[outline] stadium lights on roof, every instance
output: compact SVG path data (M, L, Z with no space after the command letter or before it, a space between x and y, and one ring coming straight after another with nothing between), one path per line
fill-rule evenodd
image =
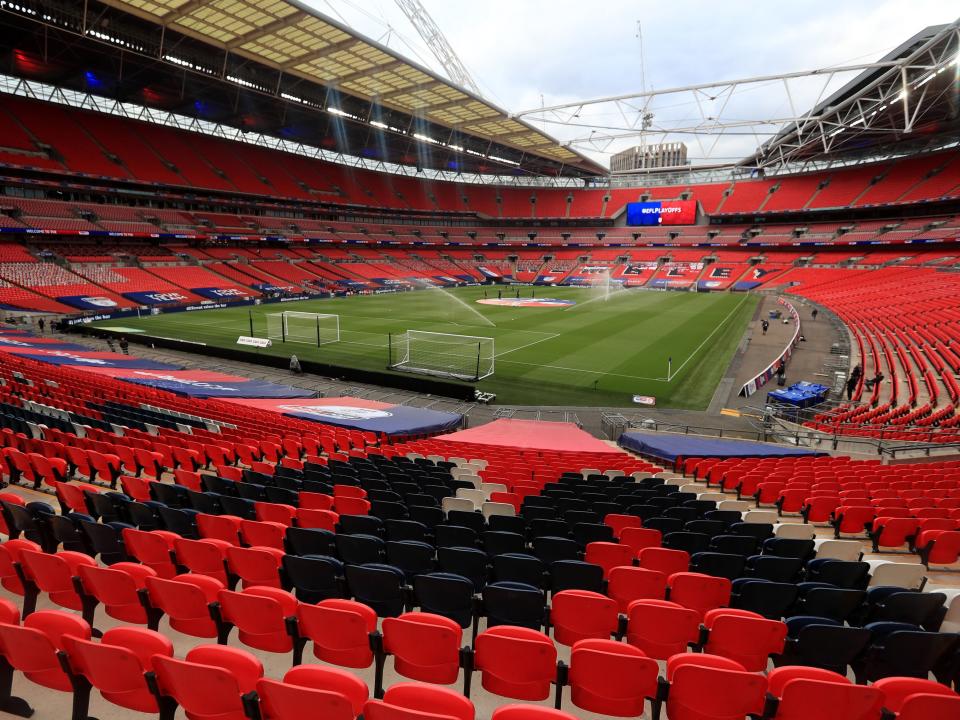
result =
M372 120L368 122L372 126L382 129L388 129L389 127L387 124L376 120Z
M176 65L177 65L202 72L212 75L216 74L214 70L173 55L165 54L164 59Z
M244 79L239 77L228 75L226 78L227 80L248 88L259 90L262 92L269 92L267 89L250 81Z
M433 138L427 136L420 133L413 133L413 137L418 140L434 144L442 144Z

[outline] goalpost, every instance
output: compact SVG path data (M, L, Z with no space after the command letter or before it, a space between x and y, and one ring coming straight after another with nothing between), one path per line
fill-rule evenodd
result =
M320 346L326 344L340 341L339 315L333 314L326 314L290 311L283 312L266 314L267 332L267 337L271 339L286 342L307 344Z
M410 330L402 334L389 336L388 367L395 370L447 377L470 381L475 381L494 375L494 338Z

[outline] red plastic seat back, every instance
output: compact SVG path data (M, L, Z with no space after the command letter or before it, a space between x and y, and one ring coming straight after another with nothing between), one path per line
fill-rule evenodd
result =
M374 656L370 647L369 634L377 629L377 615L370 607L351 600L329 599L313 605L301 604L298 609L298 628L301 636L313 641L314 654L320 660L344 667L367 668L373 663Z
M551 623L554 628L554 640L563 645L572 646L579 641L589 639L608 639L617 629L619 608L616 600L598 593L582 590L566 590L555 594L552 599L550 613Z
M610 640L582 640L573 646L570 657L569 680L572 701L577 707L590 712L621 717L642 716L646 698L654 698L657 693L659 667L655 659L646 657L642 651L630 645Z
M551 685L556 676L557 651L552 641L545 635L532 629L509 626L498 626L481 633L475 642L475 666L481 673L481 683L486 690L500 696L531 701L543 700L549 697Z
M222 590L217 594L223 619L234 625L238 628L240 642L247 646L270 652L290 652L292 648L292 640L286 629L285 619L295 616L299 603L291 593L278 588L254 586L239 592Z
M671 575L668 581L670 590L669 595L671 601L697 611L702 616L711 609L729 606L732 586L730 579L689 572L684 572Z
M710 630L704 652L732 659L740 663L747 671L760 672L766 670L770 654L780 654L783 650L787 629L784 623L765 618L758 614L741 610L717 609L706 612L703 624Z
M643 548L638 554L640 568L663 572L668 578L675 573L684 572L689 570L690 556L686 551L657 547Z
M813 679L799 678L787 682L783 687L776 717L780 720L804 720L815 717L819 720L880 720L882 712L883 693L874 687L867 687L844 682L828 682Z
M192 720L246 720L241 696L252 691L263 674L263 666L257 658L244 650L216 645L200 645L189 652L184 660L158 656L153 659L161 694L174 698Z
M93 558L78 552L62 551L54 554L25 550L20 556L26 574L41 591L45 592L53 603L74 610L82 610L82 602L73 585L73 577L77 576L80 565L97 565Z
M202 575L184 574L172 579L156 578L147 578L145 582L150 603L153 607L162 610L168 617L171 626L178 631L197 637L209 638L217 636L216 626L210 615L209 604L217 600L219 591L225 588L224 584L214 578Z
M621 566L631 566L635 555L630 545L606 542L594 542L586 544L584 561L601 566L604 571L604 578L608 578L611 569Z
M444 617L428 613L410 612L395 618L384 618L382 622L384 649L394 656L395 671L403 676L414 680L445 685L455 682L459 674L459 654L462 637L462 629L456 622Z
M393 684L386 692L382 701L370 700L364 705L364 720L474 720L475 714L473 703L462 695L446 688L410 682Z
M124 622L141 624L147 622L146 613L137 591L145 587L146 577L157 577L155 571L143 565L127 562L120 562L109 567L89 566L81 566L78 571L84 591L93 596L103 604L108 615Z
M147 713L159 713L156 701L145 680L144 673L153 670L153 656L158 655L173 657L173 646L170 640L159 633L144 629L122 627L108 630L99 642L72 638L66 639L66 649L72 669L83 676L110 702L122 707Z
M695 643L699 637L700 615L695 611L671 602L660 600L638 600L631 604L628 610L628 622L627 641L653 658L666 659L676 654L686 652L689 643Z
M281 587L279 572L280 565L285 554L282 549L259 546L249 548L231 547L226 549L228 565L232 573L240 577L244 588L256 585L263 585L271 587Z
M748 714L758 714L762 712L767 681L763 676L743 671L698 665L691 662L676 668L672 676L666 711L669 720L741 720Z
M29 680L45 687L67 692L72 690L70 679L63 670L57 656L58 651L65 650L64 638L69 636L84 639L91 638L91 628L86 622L76 615L64 611L45 610L34 612L26 618L22 626L0 624L0 644L7 659L14 668L22 672Z
M617 601L620 613L625 613L633 601L643 599L663 600L666 596L668 580L667 575L660 571L637 567L620 566L612 569L609 576L607 586L607 595Z

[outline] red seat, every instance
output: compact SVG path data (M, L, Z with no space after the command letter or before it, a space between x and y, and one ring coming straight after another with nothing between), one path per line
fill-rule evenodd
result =
M241 546L240 529L242 518L230 515L221 515L197 514L196 519L197 528L201 538L222 541L234 546Z
M270 652L281 653L293 652L294 646L293 639L288 631L287 620L296 616L299 603L292 594L280 588L253 586L238 592L227 590L220 590L218 594L219 611L224 622L237 628L240 642L250 647ZM229 626L221 632L220 641L225 643Z
M662 541L662 534L659 530L651 528L624 527L621 531L619 538L619 543L630 547L636 557L639 557L639 553L646 548L657 548L661 547Z
M627 642L637 647L649 656L658 659L666 659L676 654L687 652L688 645L698 642L700 617L698 612L669 601L661 600L639 600L632 603L628 610Z
M481 672L481 685L488 691L499 696L532 701L545 700L550 694L551 685L557 678L557 651L552 641L544 634L532 629L510 626L498 626L489 629L479 635L475 643L475 668Z
M139 502L147 502L152 500L150 492L150 484L155 481L153 480L124 475L119 478L122 491L131 498Z
M498 707L491 715L491 720L578 720L573 715L557 710L540 706L520 704L511 704Z
M30 614L24 621L22 626L0 624L0 647L8 662L33 682L42 686L66 692L72 691L73 687L69 677L64 671L58 658L58 651L65 651L64 641L67 636L88 640L91 636L91 627L77 615L60 610L42 610Z
M172 532L159 530L151 531L144 531L133 528L123 528L122 535L125 550L127 554L155 572L159 577L168 578L173 578L177 570L174 561L174 543L180 536Z
M66 480L68 473L68 468L67 463L64 459L53 457L48 457L38 453L27 453L32 467L38 477L44 482L52 487L56 487L57 484Z
M923 564L928 567L931 563L937 565L950 565L957 562L960 557L960 531L932 530L926 530L918 537L917 546Z
M91 450L88 453L88 457L91 467L95 472L99 479L108 483L111 488L115 488L117 480L121 474L121 460L117 455L109 453L101 453Z
M362 680L352 673L336 669L314 665L301 665L287 671L282 682L261 677L256 686L260 705L261 720L300 720L307 717L315 717L327 720L352 720L360 715L369 696L368 687Z
M178 468L173 471L174 478L174 482L196 492L203 492L204 488L202 483L200 474L192 469Z
M28 599L39 591L47 594L51 602L65 608L79 611L83 609L83 602L74 585L74 578L78 576L79 569L81 565L96 566L96 560L80 552L64 551L49 554L32 550L24 550L19 554L25 575L28 579L27 592Z
M668 580L670 600L683 606L695 610L702 616L711 609L729 606L732 584L730 579L689 572L680 572L670 576Z
M294 517L297 515L297 508L293 506L281 503L255 502L254 504L257 520L262 522L277 523L289 527L293 522ZM250 543L253 544L265 544L263 543Z
M571 646L580 640L591 639L609 639L618 629L618 605L614 599L595 592L580 590L566 590L553 595L550 611L550 621L553 627L555 641L563 645Z
M909 544L918 531L920 521L915 518L898 518L883 516L878 516L874 521L869 535L873 543L874 552L880 552L880 547L900 549Z
M332 510L334 501L333 496L314 492L300 491L299 496L299 510Z
M335 532L339 517L337 513L331 510L313 509L305 509L301 507L297 510L296 517L296 525L301 528L320 529Z
M667 662L666 678L670 685L666 708L668 720L742 720L747 714L760 714L763 710L766 686L766 680L763 676L747 672L735 661L710 655L685 654L672 657Z
M166 615L172 628L180 632L196 637L208 638L217 637L217 628L210 614L209 605L218 600L218 594L225 586L218 580L209 576L194 574L183 574L171 579L148 577L145 582L150 605Z
M100 642L73 637L65 637L65 647L72 671L84 677L109 702L124 708L146 713L159 713L159 708L155 697L148 687L144 674L154 670L153 658L158 655L173 657L173 645L169 639L159 633L147 629L119 627L105 631Z
M751 672L761 672L766 670L770 655L782 653L786 636L786 625L781 622L767 619L760 615L749 611L724 608L707 611L704 616L703 625L708 634L706 642L703 647L703 652L728 658L738 662Z
M274 587L281 587L279 569L285 552L281 549L270 547L256 546L248 548L232 547L226 548L227 561L230 572L241 579L243 587L249 587L255 585L264 585Z
M247 651L216 645L200 645L189 651L183 660L156 655L154 661L158 686L161 694L175 701L185 712L190 720L246 720L247 716L244 709L243 696L254 691L258 681L263 676L263 667L259 660Z
M868 524L872 522L876 516L876 507L864 505L865 506L839 506L834 513L835 519L834 523L835 536L839 537L841 534L856 535L861 536L865 534Z
M619 612L626 613L631 603L636 600L643 599L661 600L665 598L667 585L667 576L659 571L636 567L618 567L611 570L608 581L607 595L618 603Z
M79 566L79 576L85 595L103 605L108 616L127 623L144 624L148 622L147 613L140 599L140 591L146 588L146 577L157 577L155 571L144 565L128 562L120 562L109 567L89 566ZM89 622L93 623L93 613L90 612Z
M29 540L20 538L8 540L0 545L0 583L6 590L21 596L25 595L25 589L16 568L16 564L20 564L21 553L26 550L37 552L42 552L40 545Z
M86 500L85 491L97 493L101 490L95 486L83 483L67 482L58 482L54 485L57 498L60 504L62 514L73 512L84 514L88 514L89 510Z
M686 551L657 547L643 548L638 554L640 568L658 571L664 573L668 578L675 573L685 572L689 569L690 557Z
M178 564L187 568L191 573L205 575L214 578L226 586L231 584L226 565L227 549L232 547L228 542L217 539L209 539L193 540L185 538L177 538L174 542L175 552Z
M364 720L475 720L475 710L472 702L461 694L448 689L414 682L415 683L397 683L387 690L382 700L371 699L365 705L363 711Z
M632 566L635 554L630 545L606 542L591 542L586 545L584 561L601 566L604 571L604 578L608 578L611 569L620 566Z
M374 655L370 645L370 634L377 630L377 614L370 607L355 601L339 599L327 599L313 605L301 603L297 612L299 634L304 638L313 641L313 652L318 659L339 666L357 668L367 668L374 662Z
M617 514L611 513L604 516L604 523L614 529L614 536L620 539L622 531L626 528L642 528L642 523L641 518L635 515Z
M896 715L897 720L956 720L960 711L960 696L943 684L925 679L902 677L891 677L877 680L872 687L882 693L884 709Z
M344 496L335 496L334 501L334 510L341 515L368 515L371 505L369 501L363 498Z
M846 677L826 670L801 666L787 666L772 670L768 676L768 695L776 700L776 712L771 716L777 720L806 720L813 718L828 720L880 720L883 695L875 686L871 688L851 683Z
M383 618L382 625L384 654L394 656L394 670L404 677L419 681L444 685L452 684L459 677L462 630L459 624L445 617L429 613L409 612L394 618ZM375 695L382 696L382 682L385 655L380 655L377 659Z
M571 700L577 707L590 712L619 717L635 717L643 714L646 698L654 699L657 695L659 668L658 663L633 646L611 640L591 640L578 641L572 648L567 682L571 689Z
M255 520L241 520L240 529L241 538L245 544L252 547L271 548L284 550L284 539L287 525L277 522L253 521Z

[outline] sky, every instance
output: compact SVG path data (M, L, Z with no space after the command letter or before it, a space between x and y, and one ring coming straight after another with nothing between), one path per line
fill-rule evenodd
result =
M701 83L875 61L925 27L955 21L959 6L943 0L807 0L803 3L732 0L720 4L694 0L649 1L605 0L601 3L578 0L421 0L487 98L510 112L604 96L640 91L644 83L648 89L663 89ZM393 0L304 0L309 5L430 68L445 73ZM723 109L726 118L780 118L791 114L790 102L781 85L754 88L721 108L722 99L698 105L691 96L664 96L654 107L654 125L663 128L692 122ZM750 152L761 138L753 133L714 142L711 138L687 139L692 157L699 160L736 158ZM836 76L827 87L824 80L794 82L790 90L796 111L809 110L821 93L837 89L853 75ZM577 120L602 127L620 127L624 121L607 105ZM609 153L636 142L627 139L602 147L598 144L577 146L604 165ZM586 137L590 129L534 123L562 141ZM637 24L642 27L643 63Z

